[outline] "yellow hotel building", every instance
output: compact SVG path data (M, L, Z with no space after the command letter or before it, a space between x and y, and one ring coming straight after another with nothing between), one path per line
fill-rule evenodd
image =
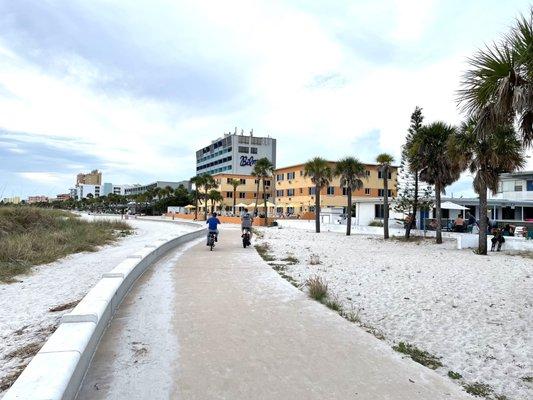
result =
M257 188L257 181L254 176L235 174L217 174L213 176L218 186L214 189L220 192L223 198L222 203L222 209L226 211L231 211L233 206L233 187L230 182L233 180L237 180L241 184L237 187L235 195L236 199L236 204L244 204L248 205L256 202ZM266 190L267 201L273 202L273 179L271 179L266 181L265 191ZM264 195L263 192L263 184L261 180L260 184L259 197L259 203L263 204Z
M310 178L304 176L304 164L300 164L277 169L274 173L275 187L275 205L278 213L287 212L298 215L314 211L315 195L315 188ZM363 188L353 192L353 202L356 206L356 219L359 215L365 220L360 222L365 224L374 219L382 217L383 180L378 165L374 164L365 164L366 170L366 179L363 179ZM345 209L347 201L346 190L340 186L340 177L334 177L329 187L321 189L321 208L330 207L341 207ZM396 197L397 173L398 167L392 166L389 172L389 197ZM335 162L330 162L332 169L335 169Z

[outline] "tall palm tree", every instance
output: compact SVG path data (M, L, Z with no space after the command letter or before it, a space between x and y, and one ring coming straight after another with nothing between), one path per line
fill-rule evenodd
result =
M236 212L236 195L237 187L241 185L241 184L240 180L235 179L231 179L229 183L233 188L233 213L235 216Z
M223 200L223 198L220 192L214 189L213 189L209 191L208 195L208 199L211 200L211 213L213 213L215 208L215 203L219 202ZM207 199L206 201L206 208L207 206Z
M322 188L327 187L332 179L333 175L332 169L329 163L324 158L316 157L307 162L304 167L304 176L312 178L310 179L315 185L315 223L316 233L320 233L320 192Z
M274 171L274 166L272 162L267 158L261 158L256 162L257 170L257 176L262 182L264 210L265 210L265 226L268 226L268 211L267 202L268 198L266 194L266 180L271 179ZM255 204L258 205L258 199Z
M203 182L203 176L201 175L196 175L190 179L190 183L195 186L195 189L193 193L194 194L195 204L195 218L193 219L197 220L198 218L198 210L200 191L201 186L202 188Z
M376 157L376 161L379 165L380 170L382 174L383 184L383 221L384 235L384 239L389 239L389 230L388 221L389 217L388 188L388 178L390 167L394 161L394 159L391 155L386 153L382 153Z
M499 174L505 172L512 172L525 166L525 160L521 142L512 126L500 126L495 130L482 136L477 134L475 119L471 119L462 123L457 134L451 137L449 141L449 152L452 159L457 161L460 170L467 170L474 175L474 188L479 197L479 233L478 254L487 255L487 190L497 191L499 180Z
M452 136L456 134L456 128L443 122L434 122L421 128L413 137L413 142L409 150L413 154L410 154L410 158L416 161L416 167L420 172L420 179L435 187L436 225L436 241L438 244L442 243L441 208L441 193L445 193L445 188L457 180L460 175L460 169L457 163L454 162L448 150L449 149L448 142Z
M475 129L476 133L481 136L495 130L500 125L511 125L517 121L522 141L524 146L530 146L533 142L533 8L530 8L529 13L518 18L515 25L507 35L500 41L479 51L469 60L470 68L464 75L458 100L468 115L477 121Z
M260 184L263 180L264 205L266 207L267 198L265 192L265 180L271 177L274 170L274 166L268 158L265 157L258 159L254 166L251 174L255 177L257 182L256 193L256 198L254 210L254 216L257 212L259 200L259 194ZM266 219L267 209L265 209L265 217ZM265 219L265 223L267 222Z
M340 176L340 186L346 188L347 194L347 226L346 235L351 235L352 204L352 192L363 187L363 179L367 179L365 166L357 159L353 157L346 157L337 162L334 173L336 176Z
M206 174L202 175L202 186L204 189L204 195L203 193L205 207L204 208L204 215L206 221L207 219L207 201L209 198L209 190L214 188L217 187L215 179L209 174Z

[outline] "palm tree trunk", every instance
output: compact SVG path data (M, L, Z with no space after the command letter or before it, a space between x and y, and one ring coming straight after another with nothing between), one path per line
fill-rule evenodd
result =
M198 190L196 190L195 195L195 220L199 219L198 218Z
M351 228L352 208L352 195L351 188L348 187L347 200L348 205L347 216L347 229L346 234L348 237L351 233Z
M254 209L254 218L257 214L257 211L258 207L257 207L259 199L260 180L261 179L257 179L258 183L257 181L256 198Z
M412 213L412 217L410 222L408 225L407 224L405 237L408 239L410 238L410 232L412 228L416 229L417 223L418 199L418 171L415 171L414 174L415 179L414 186L414 197Z
M435 189L436 211L436 243L438 244L442 244L442 236L441 215L441 191L440 184L435 183Z
M234 187L233 194L233 213L235 217L236 214L236 187Z
M208 189L207 186L205 192L204 207L204 217L207 222L207 209L208 193Z
M316 185L315 189L316 193L315 198L315 217L316 233L320 233L320 187Z
M265 221L265 227L269 226L268 225L268 216L267 199L265 189L265 181L264 177L262 182L263 190L264 203Z
M384 239L388 239L389 237L389 231L388 220L389 216L388 197L388 168L384 168L383 170L384 176L384 187L383 206L384 222L383 226L384 230Z
M478 250L478 254L483 255L487 255L487 204L487 188L485 183L480 182L479 205L479 233Z

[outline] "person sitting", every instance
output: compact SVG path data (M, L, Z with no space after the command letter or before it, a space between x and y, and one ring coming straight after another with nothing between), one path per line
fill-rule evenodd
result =
M501 249L502 244L505 242L502 232L500 229L494 229L493 232L493 236L491 239L492 246L491 247L491 251L494 251L497 243L497 251L498 253Z
M453 226L453 228L452 226L454 232L463 232L464 230L464 221L462 213L461 214L460 213L454 221Z
M220 221L217 217L217 213L213 212L211 217L207 219L206 224L208 224L207 244L209 247L209 236L211 233L215 233L215 242L219 241L218 240L218 236L219 232L218 229L218 225L222 223Z
M513 227L509 224L506 224L503 229L502 231L502 235L505 236L514 236L514 231Z

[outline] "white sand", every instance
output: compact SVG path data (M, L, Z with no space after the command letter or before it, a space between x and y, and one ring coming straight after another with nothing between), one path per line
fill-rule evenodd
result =
M391 345L400 341L407 342L440 357L444 366L436 370L444 376L450 370L460 373L467 383L480 382L488 384L494 389L494 393L512 399L533 399L533 386L521 378L533 376L533 260L494 252L487 256L478 256L470 250L455 250L453 241L439 246L430 241L418 243L406 243L361 235L348 237L339 233L315 233L292 228L263 230L265 237L258 242L268 242L277 260L292 254L299 260L298 264L286 267L287 273L301 284L311 275L320 275L327 281L331 293L338 297L344 308L358 310L361 322L377 328ZM309 265L310 254L317 254L322 264Z
M21 282L0 285L0 380L21 366L28 363L30 359L17 357L13 358L5 357L10 353L32 343L45 341L63 314L69 311L50 313L50 308L81 299L100 278L103 273L111 270L130 254L142 248L147 244L161 238L176 236L191 231L194 227L177 223L163 222L131 219L127 222L135 228L134 234L126 237L114 244L102 247L99 251L74 254L52 263L33 268L32 274L15 277ZM84 218L101 218L99 217L84 216Z

